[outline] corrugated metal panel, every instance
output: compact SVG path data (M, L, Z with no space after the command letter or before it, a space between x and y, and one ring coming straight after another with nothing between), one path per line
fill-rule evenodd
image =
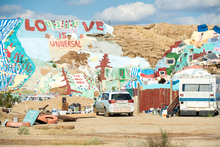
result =
M163 104L165 104L169 105L170 103L170 89L167 89L162 88L158 89L148 89L140 91L140 112L150 110L150 108L155 108L153 109L161 108L162 103ZM180 91L172 91L172 97L173 99L177 97L179 92Z

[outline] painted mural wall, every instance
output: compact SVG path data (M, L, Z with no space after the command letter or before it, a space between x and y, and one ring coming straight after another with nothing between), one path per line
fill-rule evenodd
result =
M155 70L155 77L165 77L169 79L174 76L177 81L176 75L184 74L188 73L191 74L195 74L199 72L203 74L209 74L205 71L201 69L203 69L202 65L213 64L219 64L220 44L220 28L216 26L212 30L208 30L207 28L204 30L199 29L199 25L198 27L198 31L193 32L193 33L190 39L185 40L181 41L177 41L174 46L170 46L170 50L169 50L164 53L164 57L157 64ZM191 71L188 70L190 69Z
M113 40L108 38L114 38L113 32L114 28L100 21L76 20L63 20L59 21L55 20L40 20L24 18L18 18L16 19L4 19L0 20L0 79L1 77L0 88L1 91L7 87L11 90L17 90L21 89L33 91L37 94L48 94L55 93L58 95L64 95L69 96L74 95L92 98L97 97L99 94L100 90L112 90L113 87L119 90L118 81L120 81L120 89L133 88L137 88L137 82L141 83L145 80L153 77L153 69L146 69L149 67L149 63L143 58L138 57L136 58L122 57L123 53L121 46Z
M189 66L195 64L197 59L213 54L217 54L215 60L210 59L211 62L219 62L220 44L220 34L214 30L195 31L190 39L176 42L170 49L164 53L164 57L157 64L155 69L149 68L150 66L146 59L139 57L133 58L123 57L122 47L111 38L115 37L113 33L113 27L106 24L101 21L87 20L41 20L22 18L15 19L0 19L0 92L8 87L11 90L18 90L20 89L32 91L36 94L53 94L70 96L74 95L91 98L98 97L100 91L124 89L136 89L138 84L146 88L150 88L163 78L167 81L176 73L185 69Z
M85 94L81 96L94 97L94 91L98 91L94 83L94 79L87 78L87 76L82 73L82 75L78 74L70 74L66 69L68 64L60 67L55 70L53 67L54 62L60 59L63 55L67 54L71 51L75 51L78 55L82 50L100 48L107 45L104 50L107 50L114 47L120 51L120 46L114 43L104 42L106 43L100 45L98 39L96 39L95 34L103 34L108 36L106 37L112 37L113 27L105 24L101 21L75 20L65 20L60 21L52 20L40 20L21 18L15 19L4 19L0 20L0 87L1 91L6 87L12 90L16 90L25 87L30 90L34 90L39 93L49 93L51 88L60 87L66 87L66 92L63 94L70 95L76 93L83 94L82 91L91 90L90 94ZM75 80L78 78L86 84L80 84L81 81ZM93 77L93 71L87 74ZM70 66L74 67L74 61ZM85 73L91 69L87 68ZM77 67L83 69L83 66ZM74 91L73 89L80 89ZM43 85L41 82L43 79ZM93 96L90 96L92 92Z

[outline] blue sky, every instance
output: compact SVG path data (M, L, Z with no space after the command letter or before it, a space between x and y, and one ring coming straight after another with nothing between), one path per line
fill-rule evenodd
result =
M140 1L132 0L35 0L0 0L0 19L8 19L12 18L23 17L32 19L55 20L101 20L108 24L110 19L111 25L123 25L130 24L135 25L139 24L158 23L183 24L207 24L220 25L220 0L144 0Z

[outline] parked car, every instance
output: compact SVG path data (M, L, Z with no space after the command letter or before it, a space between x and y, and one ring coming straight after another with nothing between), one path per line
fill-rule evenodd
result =
M106 91L108 92L103 92L101 96L101 100L100 98L95 104L96 111L97 115L100 113L104 113L104 116L108 117L109 115L113 114L117 114L126 113L130 116L133 116L134 108L134 101L129 93L130 92L124 91Z
M26 100L27 101L43 101L51 99L53 97L47 96L28 96Z

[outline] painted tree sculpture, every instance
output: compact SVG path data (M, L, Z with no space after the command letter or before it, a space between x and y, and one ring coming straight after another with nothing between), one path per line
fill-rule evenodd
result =
M104 54L103 58L100 62L99 60L100 63L101 64L95 67L96 69L100 67L101 69L101 81L104 80L106 80L105 75L105 69L106 67L110 68L114 68L108 65L108 64L112 62L109 62L108 54Z
M61 70L62 71L62 75L60 75L64 77L64 79L60 82L66 81L66 85L60 87L66 87L67 89L64 95L71 95L71 92L80 93L82 94L82 92L74 90L75 89L71 89L70 82L70 81L67 74L64 69L63 67Z

